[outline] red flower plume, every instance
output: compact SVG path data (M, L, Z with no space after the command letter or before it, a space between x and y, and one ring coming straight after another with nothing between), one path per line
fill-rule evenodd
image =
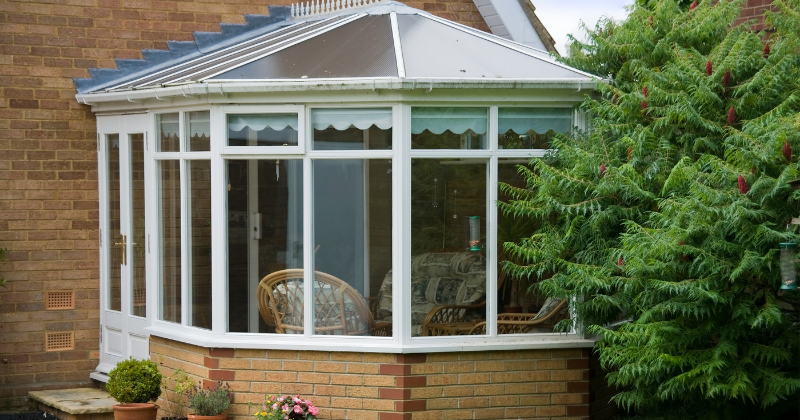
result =
M740 192L741 193L746 195L749 190L749 186L746 181L742 175L739 175L738 180L738 188Z
M649 19L649 24L652 28L653 22L653 16L650 16Z
M722 81L723 86L726 87L730 84L731 80L731 73L729 69L724 75Z
M603 179L606 173L606 168L604 164L601 164L600 167L600 177Z
M621 267L624 266L624 261L622 257L619 257L619 258L616 264Z
M694 1L691 5L689 10L691 10L695 9L698 5L697 1Z
M618 94L615 94L613 98L612 103L616 104L616 103L618 99Z
M728 124L733 125L736 120L736 114L733 106L731 106L728 111L727 120Z
M783 149L783 155L787 161L791 161L792 152L791 145L788 141L784 144Z
M770 46L769 42L767 42L764 47L763 49L762 56L767 59L770 53Z
M646 101L642 101L641 105L641 109L643 110L647 108L648 106L647 102Z
M645 98L646 97L648 96L648 88L645 86L642 91Z
M708 60L705 67L706 73L708 76L712 75L713 71L712 61Z
M629 146L627 149L627 156L628 160L630 160L632 156L632 146Z

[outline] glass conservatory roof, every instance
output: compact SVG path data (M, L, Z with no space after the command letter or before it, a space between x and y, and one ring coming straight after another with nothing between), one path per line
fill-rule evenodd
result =
M246 82L283 82L316 80L333 84L344 79L445 79L453 81L524 80L575 82L592 82L595 77L557 62L546 52L443 19L393 1L385 1L368 7L354 7L314 14L302 8L293 9L293 18L277 23L268 31L251 31L237 38L235 43L226 40L215 46L197 47L198 51L167 63L142 64L135 72L92 72L93 79L75 79L80 94L157 88L190 84Z

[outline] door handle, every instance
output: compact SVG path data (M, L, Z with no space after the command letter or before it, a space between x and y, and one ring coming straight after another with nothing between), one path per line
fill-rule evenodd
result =
M113 244L116 246L121 247L121 253L122 251L121 257L122 265L127 265L127 260L126 262L127 254L127 239L125 234L121 234L122 238L122 242L118 242Z

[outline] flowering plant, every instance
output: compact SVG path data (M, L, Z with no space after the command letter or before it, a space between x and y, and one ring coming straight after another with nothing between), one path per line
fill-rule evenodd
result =
M267 398L261 406L261 411L256 412L254 416L258 420L296 420L300 419L305 420L317 420L318 408L308 400L302 400L299 395L294 397L290 396L274 396L268 395Z

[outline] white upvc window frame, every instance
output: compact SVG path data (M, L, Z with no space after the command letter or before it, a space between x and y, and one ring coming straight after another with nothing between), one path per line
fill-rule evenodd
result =
M306 116L303 105L228 105L219 107L219 113L221 113L221 120L216 120L217 124L221 123L222 129L216 133L221 136L217 138L222 147L221 153L225 156L250 155L301 155L306 151L307 145L307 131ZM298 123L297 136L298 144L293 146L228 146L227 116L237 114L297 114L298 118ZM213 113L212 120L214 120Z
M491 102L429 102L393 100L342 104L338 102L311 102L301 105L209 105L180 108L180 134L184 136L185 112L210 109L211 152L151 152L153 161L180 159L184 184L185 160L211 159L211 220L225 220L227 213L226 174L226 160L243 159L299 159L303 161L303 212L304 268L306 273L304 296L309 302L312 298L313 239L313 161L321 159L392 159L392 216L393 324L393 337L350 337L313 335L311 305L306 301L304 336L296 335L228 332L228 294L227 227L225 223L212 223L212 239L212 254L216 256L212 264L212 330L189 326L189 305L182 299L182 321L180 325L154 317L148 330L157 335L207 347L266 348L274 349L408 353L441 351L585 347L585 340L574 331L567 333L513 334L497 336L497 205L498 163L500 159L541 157L548 153L547 149L498 149L498 107L572 107L563 103L531 102L504 104L502 100ZM411 242L411 160L417 158L458 158L485 159L487 163L487 308L487 334L480 336L427 337L411 337L410 288ZM312 150L311 111L319 108L392 108L392 150ZM489 111L487 149L411 149L411 108L416 106L433 107L485 107ZM227 146L227 114L286 113L298 113L298 146ZM153 249L161 253L160 222L160 191L157 175L150 186L154 217L147 219L156 224L149 232L154 232ZM160 294L161 266L157 266L148 284ZM572 123L582 128L584 121L582 112L576 110ZM154 114L173 112L162 109L151 113L151 123L155 124ZM182 212L189 210L182 188ZM188 287L187 276L181 281L184 289ZM187 259L182 259L182 271L186 271ZM151 261L160 262L160 256L154 256ZM154 301L161 305L161 295ZM182 149L187 140L181 139Z

